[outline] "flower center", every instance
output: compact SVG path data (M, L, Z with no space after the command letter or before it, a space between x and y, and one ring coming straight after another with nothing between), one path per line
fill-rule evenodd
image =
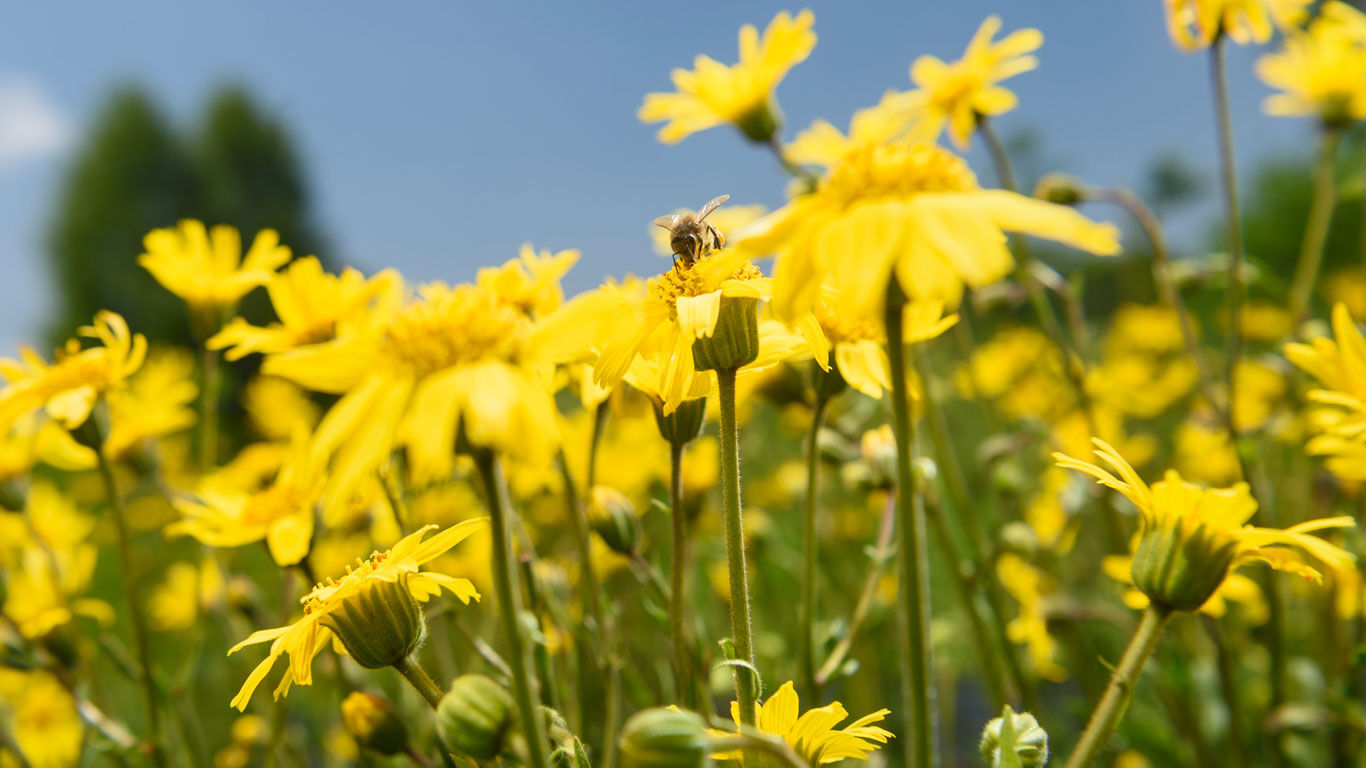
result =
M673 307L679 297L693 297L713 292L721 286L713 275L708 275L696 267L707 260L702 258L691 267L686 267L679 261L670 271L649 280L648 288L650 296L664 301ZM749 262L745 262L724 279L747 280L761 278L763 275L760 269Z
M243 525L267 525L292 513L301 506L301 501L292 488L284 484L279 484L270 487L250 497L243 508L241 516Z
M877 340L881 338L878 326L874 323L863 320L852 314L836 312L834 308L818 304L815 310L815 315L823 331L831 343L852 342L867 340Z
M902 143L880 144L868 142L850 149L822 183L818 194L832 198L844 205L877 198L911 196L922 193L970 191L979 188L975 176L964 160L951 152L935 145Z
M521 348L529 321L517 308L499 300L492 292L467 285L450 288L440 283L423 288L422 298L403 311L387 329L383 341L384 352L391 365L406 369L419 378L453 366L469 364L490 358L515 359Z

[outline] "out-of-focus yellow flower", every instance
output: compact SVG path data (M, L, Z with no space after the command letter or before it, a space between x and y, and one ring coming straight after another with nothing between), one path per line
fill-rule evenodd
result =
M1308 533L1356 525L1351 517L1315 519L1282 530L1246 525L1258 507L1244 482L1223 489L1207 489L1184 480L1173 470L1168 470L1163 479L1149 487L1114 448L1097 438L1095 454L1119 474L1119 478L1097 465L1058 453L1053 454L1059 466L1080 471L1126 496L1139 510L1143 523L1135 558L1134 582L1150 599L1180 610L1195 610L1214 594L1232 571L1247 563L1260 561L1278 570L1294 573L1320 584L1323 576L1307 562L1304 552L1336 571L1354 567L1353 555Z
M4 729L14 740L15 745L31 768L74 768L80 760L85 728L74 699L55 677L46 672L23 672L0 668L0 707L4 716Z
M1240 311L1240 328L1245 338L1251 341L1270 342L1280 341L1290 334L1294 326L1294 318L1287 309L1279 305L1262 301L1252 301L1244 304Z
M0 485L27 475L39 462L62 470L73 471L94 468L97 458L92 450L76 442L68 432L39 413L31 413L19 419L8 432L0 431Z
M1310 0L1164 0L1169 34L1174 43L1183 50L1192 51L1207 47L1220 37L1226 36L1239 44L1267 43L1275 29L1288 30L1295 28L1305 18Z
M1069 525L1069 516L1061 499L1068 486L1069 477L1065 471L1055 466L1049 466L1044 472L1039 489L1029 501L1024 511L1024 520L1033 530L1041 547L1063 553L1069 551L1076 538L1076 528Z
M1345 305L1351 317L1366 317L1366 267L1351 267L1334 272L1326 276L1322 282L1322 292L1325 298L1334 305L1341 304Z
M389 314L401 299L402 281L397 272L391 269L382 271L368 280L357 270L348 267L339 276L325 272L317 258L310 256L296 260L279 273L271 273L265 286L279 321L264 327L253 326L242 317L236 317L205 343L211 349L226 349L225 359L233 361L254 353L269 354L282 352L302 346L324 342L363 329L373 310Z
M774 99L774 89L790 69L809 55L816 43L813 13L807 9L794 17L786 11L778 13L765 30L762 39L754 25L744 25L739 32L739 62L728 67L704 55L696 56L693 70L675 69L670 75L677 92L647 94L637 115L645 123L668 121L658 134L659 141L673 145L695 132L726 123L735 124L748 138L765 143L776 134L781 116Z
M176 348L152 349L140 370L128 379L127 386L108 392L110 428L103 446L104 453L111 458L122 457L140 445L144 440L176 433L189 428L197 421L193 405L199 389L194 381L194 359L188 351Z
M1012 92L998 85L1001 81L1037 68L1038 61L1031 53L1043 44L1043 35L1039 30L1030 28L1019 30L996 42L992 40L1001 27L1001 19L993 14L983 22L969 43L961 59L952 63L946 63L934 56L924 55L916 59L910 70L910 77L919 89L914 92L922 100L920 106L931 133L931 141L947 125L952 140L959 149L966 149L980 119L1005 113L1016 107L1017 99Z
M1196 364L1186 355L1178 313L1168 307L1127 304L1118 309L1104 338L1101 364L1088 373L1087 388L1092 397L1126 414L1142 418L1155 418L1193 390L1198 376Z
M1048 633L1045 591L1046 587L1046 577L1016 554L1005 553L997 561L997 573L1001 583L1020 605L1020 614L1006 626L1007 635L1012 642L1024 644L1028 647L1036 675L1044 679L1058 682L1066 679L1067 673L1055 660L1056 640Z
M466 604L480 597L471 582L439 572L421 570L422 565L439 556L485 525L485 519L479 518L453 526L424 541L427 533L439 526L426 526L400 540L388 551L374 553L339 580L316 585L310 593L301 598L305 613L297 622L285 627L258 631L229 650L229 655L249 645L273 641L268 656L249 676L230 705L244 712L254 690L271 670L276 660L283 654L289 654L289 668L274 692L275 698L287 693L292 684L311 685L311 660L335 638L328 621L329 614L344 607L380 582L400 585L418 601L425 602L445 588Z
M1175 456L1172 462L1182 475L1196 482L1212 485L1228 485L1241 478L1241 467L1236 454L1228 439L1227 431L1220 426L1215 426L1206 419L1192 417L1181 423L1176 429L1174 437Z
M77 338L70 339L57 351L55 362L49 365L29 347L20 347L20 359L0 359L0 374L8 383L0 392L0 434L7 433L19 418L40 409L66 429L72 430L84 423L99 397L124 385L127 378L139 369L146 355L147 343L144 335L131 333L124 319L113 312L99 311L92 325L78 328L78 336L99 340L100 345L84 349Z
M479 270L476 279L478 285L491 291L533 318L544 317L558 308L564 299L560 281L581 256L577 248L553 253L547 250L537 253L530 244L523 244L517 259L513 259L498 267L487 267Z
M864 143L885 144L903 137L912 127L920 98L909 92L887 91L877 105L856 110L851 119L847 136L824 119L814 121L810 127L801 132L786 148L786 157L798 164L821 166L827 168L837 165L845 154L855 147Z
M280 245L278 233L272 229L260 230L243 259L240 231L229 225L216 225L209 231L201 221L185 218L176 227L151 230L144 238L144 252L137 260L165 288L186 302L194 313L210 324L199 326L200 331L215 332L224 312L233 307L251 290L268 282L276 270L290 260L291 252L287 246Z
M761 704L756 704L755 726L759 731L777 736L812 766L837 762L850 758L864 760L894 736L891 732L874 724L883 721L890 710L881 709L856 720L843 728L835 727L850 715L839 701L801 713L793 682L787 681ZM731 715L738 728L741 720L738 702L731 702ZM736 759L737 753L722 753L712 756L718 759ZM724 731L712 731L718 735L730 735Z
M225 589L222 573L216 563L206 558L198 566L185 562L173 562L166 570L164 580L154 588L149 598L149 618L153 627L163 632L180 632L192 628L202 612L223 598Z
M1330 0L1323 6L1322 15L1301 32L1291 32L1285 37L1283 50L1260 57L1256 64L1257 75L1268 85L1281 91L1264 100L1264 110L1273 116L1317 115L1325 125L1340 127L1356 120L1366 119L1366 37L1359 30L1366 30L1366 15L1339 0Z
M1314 338L1309 344L1293 343L1285 345L1285 355L1291 362L1317 379L1322 388L1311 390L1306 397L1320 407L1311 410L1308 416L1310 423L1321 433L1310 439L1306 447L1309 454L1328 457L1326 464L1333 473L1348 479L1366 479L1366 389L1366 342L1344 304L1340 303L1333 308L1332 325L1336 339Z
M1115 760L1112 768L1151 768L1151 764L1140 752L1130 749L1123 752L1118 755Z
M1032 416L1051 423L1061 418L1075 407L1075 393L1067 380L1062 358L1056 346L1041 332L1035 328L1022 326L998 331L991 339L979 345L970 359L955 372L954 379L957 389L966 396L976 395L994 400L1003 413L1010 419L1019 419Z
M252 429L264 439L277 442L287 441L300 430L312 431L322 414L319 408L298 385L278 377L258 376L248 381L243 394L243 403Z
M826 284L812 310L823 334L833 348L835 365L840 375L851 387L875 399L881 398L883 391L890 389L890 367L885 348L885 329L883 324L845 315L838 291L833 285ZM956 313L945 316L943 304L937 301L919 301L908 304L903 314L903 338L908 344L938 337L958 320Z
M736 242L736 251L754 256L777 253L772 303L776 316L792 323L811 311L823 284L830 278L845 302L848 315L879 321L889 281L895 276L906 296L915 300L941 301L949 308L957 306L965 285L983 286L1005 278L1015 263L1006 246L1006 230L1048 238L1103 255L1118 252L1118 232L1113 225L1094 223L1074 210L1002 190L982 190L964 160L933 144L902 142L888 144L864 143L850 149L810 193L797 198L766 218L753 236Z
M1270 421L1279 403L1286 395L1288 386L1283 374L1265 363L1244 359L1235 368L1235 399L1233 405L1233 417L1236 430L1241 434L1260 429Z

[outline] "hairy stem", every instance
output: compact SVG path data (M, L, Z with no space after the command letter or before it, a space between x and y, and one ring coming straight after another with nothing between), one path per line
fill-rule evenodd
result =
M729 577L731 626L736 659L749 667L733 666L733 677L742 725L754 725L758 688L757 672L753 651L753 632L751 623L740 487L739 447L735 406L736 368L717 370L720 413L720 442L723 513Z

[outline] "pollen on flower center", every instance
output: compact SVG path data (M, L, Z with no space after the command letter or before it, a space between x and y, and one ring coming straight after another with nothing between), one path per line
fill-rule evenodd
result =
M392 322L384 335L383 346L386 357L396 366L407 368L420 377L457 365L473 363L488 358L514 359L519 352L528 326L527 318L514 307L501 301L492 293L465 284L452 289L436 284L424 290L422 299L409 307Z
M670 271L651 279L648 284L649 293L653 297L673 305L679 297L694 297L715 291L718 287L714 276L707 275L695 265L686 268L680 261ZM747 261L725 279L748 280L764 277L760 269ZM705 260L696 263L702 264Z
M976 177L963 159L945 149L929 144L882 144L866 143L849 150L833 169L820 188L820 193L844 204L884 197L902 197L919 193L968 191L978 189Z

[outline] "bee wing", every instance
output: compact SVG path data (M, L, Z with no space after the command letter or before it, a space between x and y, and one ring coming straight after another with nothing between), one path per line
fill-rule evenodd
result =
M657 226L668 229L672 229L673 226L677 224L680 218L679 214L671 214L658 217L651 222Z
M696 214L696 218L699 222L704 219L718 207L729 199L729 194L723 194L707 202Z

